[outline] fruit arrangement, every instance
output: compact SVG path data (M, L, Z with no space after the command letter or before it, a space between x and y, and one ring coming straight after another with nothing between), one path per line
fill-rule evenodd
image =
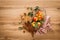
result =
M37 6L35 7L35 9L32 9L32 8L27 8L27 10L30 10L30 12L27 13L25 13L21 16L22 22L23 22L24 26L27 29L28 28L29 31L29 28L31 28L31 30L30 30L31 33L31 30L34 30L33 32L36 32L40 27L42 27L43 24L44 22L44 17L46 16L44 14L41 9L39 9L39 7ZM28 27L25 26L28 24ZM30 25L30 27L29 26ZM31 26L33 26L31 27ZM32 28L33 28L33 29Z
M32 7L28 7L27 10L31 10L27 13L23 13L25 14L21 15L21 24L22 24L24 29L25 29L32 34L33 37L34 33L36 33L38 30L40 34L41 33L46 33L46 30L51 29L50 26L49 22L50 24L49 18L50 17L46 18L46 15L44 11L42 10L37 6L33 9ZM48 26L48 24L49 24L49 25Z

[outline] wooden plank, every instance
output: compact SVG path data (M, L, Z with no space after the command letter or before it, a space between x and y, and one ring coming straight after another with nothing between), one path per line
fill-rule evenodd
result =
M52 8L56 7L56 8L60 7L60 1L56 0L58 1L35 1L29 0L31 1L27 0L29 1L24 1L16 0L18 1L14 0L12 0L8 1L10 0L6 1L8 0L4 1L2 0L0 1L0 5L1 9L3 7L14 7L12 8L17 7L26 7L36 5L40 5L40 7L54 7ZM34 2L34 3L33 4L33 2Z
M47 34L41 35L37 34L39 35L35 35L35 39L38 40L60 40L60 9L57 8L60 8L60 0L47 0L49 1L45 0L37 0L39 1L35 0L31 1L33 0L26 0L28 1L22 0L16 0L18 1L14 0L0 0L0 40L32 40L31 34L28 32L26 30L24 34L23 31L24 30L18 30L18 27L21 25L18 24L20 20L18 19L20 19L20 15L25 12L27 12L26 8L29 6L30 8L30 6L35 7L33 6L39 5L40 7L44 7L44 8L46 11L47 15L51 16L51 25L52 23L51 27L52 27L54 31L52 32L48 32Z

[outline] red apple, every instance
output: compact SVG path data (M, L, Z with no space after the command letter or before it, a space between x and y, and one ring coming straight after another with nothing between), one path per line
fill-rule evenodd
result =
M37 17L33 17L33 21L37 21L38 20Z

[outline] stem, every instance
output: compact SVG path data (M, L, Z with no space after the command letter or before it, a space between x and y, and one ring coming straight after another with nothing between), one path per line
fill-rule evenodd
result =
M34 38L34 33L32 33L32 40L36 40Z

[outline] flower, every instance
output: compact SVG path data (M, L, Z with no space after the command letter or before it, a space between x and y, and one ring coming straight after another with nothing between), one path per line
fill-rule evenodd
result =
M32 26L34 27L35 26L35 22L32 22Z

